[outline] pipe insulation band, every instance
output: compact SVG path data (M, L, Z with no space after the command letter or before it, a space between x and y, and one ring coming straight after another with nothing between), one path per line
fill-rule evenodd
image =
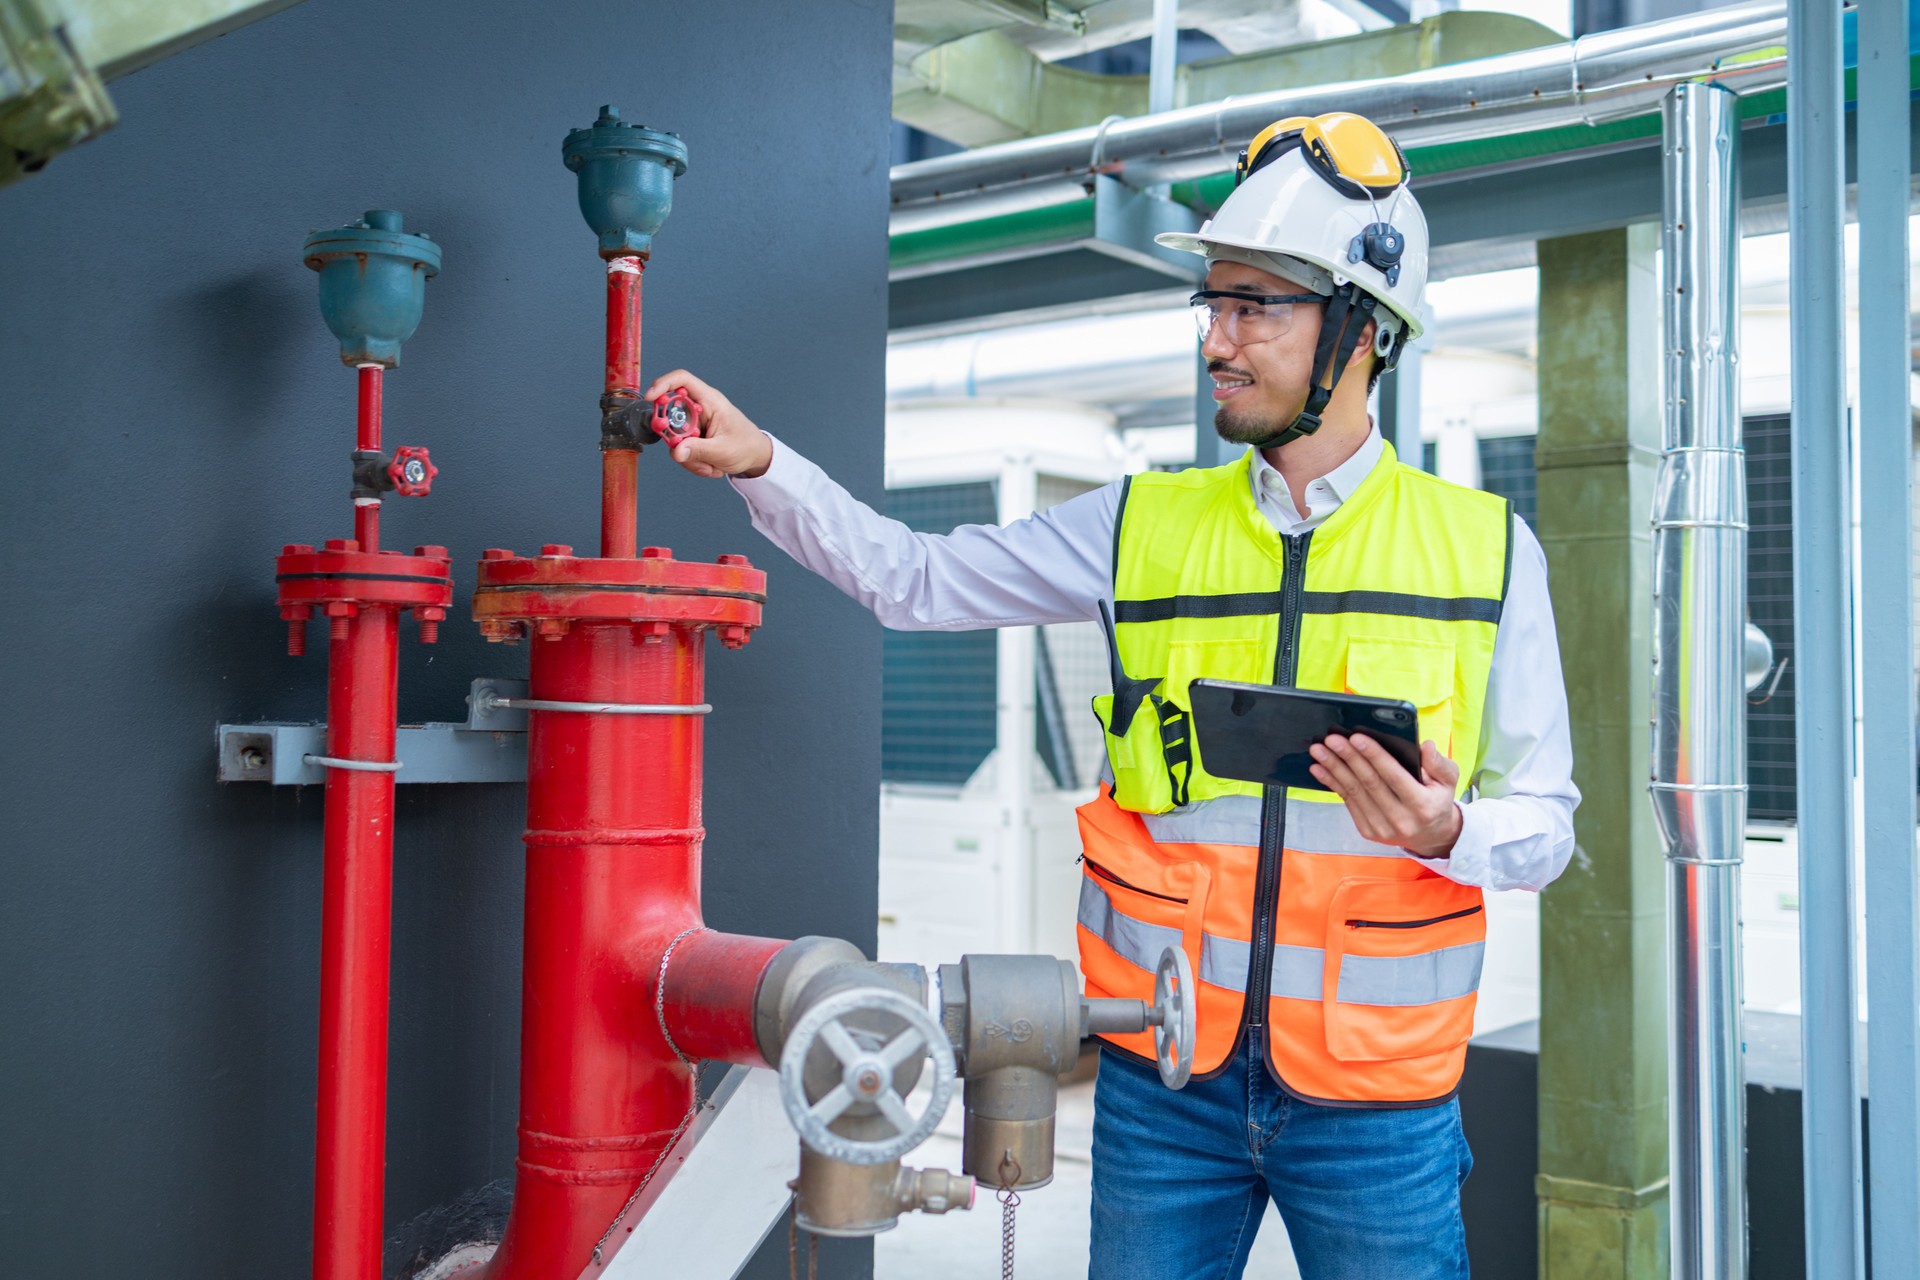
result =
M402 767L402 762L396 761L386 763L354 760L310 754L302 756L304 763L325 767L353 771L381 773L397 773Z
M508 698L493 696L485 699L482 704L486 710L509 709L597 714L651 715L707 715L713 710L711 704L632 704L581 702L540 699Z

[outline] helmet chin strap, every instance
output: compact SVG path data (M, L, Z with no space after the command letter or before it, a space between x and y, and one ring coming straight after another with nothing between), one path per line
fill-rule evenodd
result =
M1315 433L1321 426L1321 417L1356 347L1367 320L1372 318L1377 305L1376 299L1350 282L1336 286L1328 302L1316 343L1309 395L1302 410L1288 427L1273 436L1253 442L1250 447L1262 450L1279 447Z

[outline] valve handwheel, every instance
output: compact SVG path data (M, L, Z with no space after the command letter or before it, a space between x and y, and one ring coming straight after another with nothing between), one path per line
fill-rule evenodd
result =
M652 401L650 425L655 435L670 448L677 447L683 440L699 437L699 406L684 388L677 388Z
M1180 1090L1190 1079L1197 1031L1197 1003L1191 964L1182 948L1167 947L1155 971L1154 1013L1157 1017L1154 1034L1156 1064L1163 1083L1170 1089Z
M420 446L402 446L396 450L393 459L386 469L396 494L407 497L426 496L430 491L433 478L439 473L431 462L428 449Z
M899 1159L932 1133L950 1102L957 1070L947 1035L928 1010L899 992L883 989L855 989L827 996L800 1018L789 1034L779 1062L782 1101L803 1143L825 1157L854 1165L877 1165ZM916 1117L894 1082L899 1067L924 1055L932 1057L933 1085L923 1111ZM837 1134L829 1126L857 1106L883 1118L893 1131L886 1138L866 1139ZM831 1056L833 1085L816 1098L809 1098L806 1078L809 1059L823 1046ZM889 1037L847 1024L848 1015L883 1013L905 1025Z

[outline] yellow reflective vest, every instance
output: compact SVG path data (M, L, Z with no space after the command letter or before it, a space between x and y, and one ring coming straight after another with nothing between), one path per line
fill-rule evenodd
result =
M1201 677L1394 697L1417 705L1420 732L1459 766L1463 796L1480 763L1486 687L1513 554L1511 504L1399 464L1390 445L1358 489L1315 531L1284 537L1257 508L1250 481L1251 454L1223 467L1138 475L1125 486L1116 519L1112 645L1114 690L1095 699L1114 781L1078 813L1085 854L1077 934L1088 995L1152 999L1153 971L1165 946L1183 947L1198 979L1199 1029L1194 1075L1218 1072L1250 1028L1263 1028L1269 1067L1283 1086L1306 1100L1367 1106L1426 1105L1451 1097L1464 1062L1485 944L1481 890L1446 879L1400 849L1366 841L1332 793L1237 782L1208 774L1188 721L1188 683ZM1108 1037L1118 1049L1150 1058L1150 1035ZM1238 843L1257 813L1260 844Z

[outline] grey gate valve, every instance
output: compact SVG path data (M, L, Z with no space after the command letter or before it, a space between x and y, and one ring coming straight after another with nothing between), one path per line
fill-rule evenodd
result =
M854 1165L878 1165L896 1161L931 1135L950 1102L956 1076L954 1056L946 1035L927 1009L901 993L880 987L839 991L820 1000L793 1025L780 1057L781 1096L786 1112L804 1144L824 1157ZM923 1055L931 1057L934 1072L930 1095L923 1111L915 1117L894 1082L897 1069ZM892 1127L888 1137L869 1139L846 1136L829 1127L837 1120L863 1104ZM816 1048L825 1047L834 1061L833 1084L816 1099L808 1098L807 1066ZM850 1027L844 1019L855 1013L883 1013L899 1019L906 1026L880 1045L874 1033Z
M1191 963L1181 947L1167 947L1156 968L1153 1006L1147 1013L1153 1026L1156 1064L1163 1083L1170 1089L1180 1090L1190 1079L1197 1032L1197 1004Z

